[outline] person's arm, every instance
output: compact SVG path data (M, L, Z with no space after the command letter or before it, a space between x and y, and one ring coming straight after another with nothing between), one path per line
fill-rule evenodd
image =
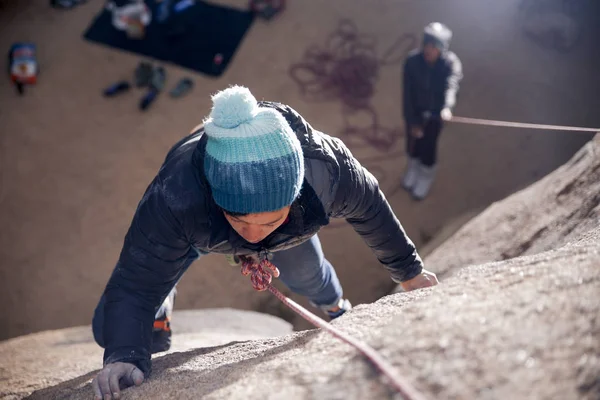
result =
M331 154L325 147L331 150L337 161L338 168L334 168L325 156L321 159L306 159L305 177L311 184L329 216L336 218L345 218L373 251L377 258L391 274L392 279L401 284L405 291L433 285L438 282L434 275L424 270L422 262L413 243L407 236L402 226L394 214L379 187L377 180L353 157L342 141L312 129L309 123L290 107L283 104L263 102L264 106L272 107L281 112L296 133L323 146L323 153Z
M343 143L337 139L332 139L337 143L336 153L340 167L339 180L331 209L332 217L345 218L371 249L378 259L390 273L393 280L398 283L409 281L423 272L423 263L413 243L408 237L381 190L375 177L357 161Z
M444 103L443 109L452 110L456 104L457 93L459 89L459 84L463 77L462 69L462 65L460 60L453 52L448 58L447 62L448 72L445 84Z
M151 336L155 313L183 272L185 267L196 254L187 239L180 224L173 214L168 204L168 195L165 195L162 182L158 176L150 185L139 204L126 237L117 265L105 289L106 302L104 312L104 340L105 344L104 363L125 362L135 364L147 377L151 368L150 358Z

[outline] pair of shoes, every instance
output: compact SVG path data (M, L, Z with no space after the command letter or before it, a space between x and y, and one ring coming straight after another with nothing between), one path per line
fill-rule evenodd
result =
M423 200L428 194L434 181L436 169L435 166L425 166L417 158L409 158L404 176L402 182L402 187L411 193L414 198L418 200Z
M155 320L153 326L151 352L152 354L169 350L171 345L171 340L172 332L170 324L176 293L176 288L173 288L155 315Z
M143 111L147 110L164 88L166 80L166 72L165 68L161 66L155 67L149 62L141 61L135 70L133 80L135 86L139 88L147 87L148 89L147 93L140 99L139 108ZM129 90L131 86L128 81L121 81L107 87L103 92L105 97L111 97Z
M150 62L143 61L139 63L134 72L134 80L136 87L140 88L143 87L149 87L157 91L161 91L164 88L166 79L166 70L161 66L156 67Z
M338 301L337 307L336 305L333 309L325 310L331 320L335 319L341 316L346 312L352 309L352 306L348 299L343 299L343 298Z

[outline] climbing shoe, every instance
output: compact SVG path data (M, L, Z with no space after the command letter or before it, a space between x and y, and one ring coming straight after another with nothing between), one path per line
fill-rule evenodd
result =
M341 316L347 311L351 310L352 306L348 299L340 299L338 303L338 305L333 308L326 310L326 314L327 313L331 320L335 319Z
M155 315L155 320L153 326L151 352L152 354L166 351L170 349L172 332L170 324L176 293L176 288L173 288Z
M166 316L160 319L155 319L153 327L151 352L152 354L169 350L171 345L171 338L172 332L170 326L170 319Z

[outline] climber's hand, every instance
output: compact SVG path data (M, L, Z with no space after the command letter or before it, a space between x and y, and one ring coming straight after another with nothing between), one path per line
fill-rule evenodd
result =
M129 363L119 362L114 362L106 365L97 375L92 382L92 386L94 391L96 400L107 400L120 399L120 390L133 385L139 386L143 382L144 378L143 372L134 365Z
M399 283L404 291L409 291L417 289L424 288L437 285L439 283L435 273L423 269L421 273L413 278L409 280Z
M442 108L440 115L442 120L448 121L451 120L453 115L450 109L448 108L444 108L443 110Z

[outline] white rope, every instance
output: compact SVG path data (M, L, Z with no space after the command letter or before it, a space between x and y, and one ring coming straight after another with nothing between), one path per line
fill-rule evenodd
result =
M495 120L472 118L456 116L453 116L449 122L479 125L490 126L495 126L516 128L537 129L568 131L591 132L600 132L600 128L591 128L567 126L524 123L512 122Z

